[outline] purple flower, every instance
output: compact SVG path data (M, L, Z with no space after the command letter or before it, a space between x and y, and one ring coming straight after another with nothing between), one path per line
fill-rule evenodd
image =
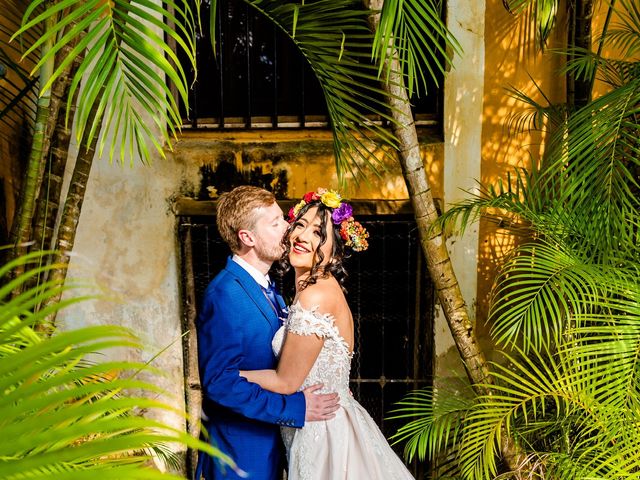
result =
M332 213L332 219L335 224L339 224L351 217L353 212L352 208L349 204L345 203L341 203L340 206L335 209Z

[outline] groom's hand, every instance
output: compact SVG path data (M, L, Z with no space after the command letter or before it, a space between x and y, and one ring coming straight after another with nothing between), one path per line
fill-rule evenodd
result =
M315 421L328 420L334 418L335 414L339 407L339 397L337 393L319 394L313 393L322 388L323 384L318 384L306 388L302 391L305 397L306 404L305 421Z

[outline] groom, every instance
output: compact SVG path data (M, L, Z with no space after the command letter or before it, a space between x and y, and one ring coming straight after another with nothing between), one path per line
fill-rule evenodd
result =
M241 186L221 196L217 208L217 224L219 232L233 253L226 266L212 281L206 289L197 327L198 335L199 365L203 394L204 425L211 438L212 444L231 457L251 480L275 480L281 477L282 453L279 425L302 427L304 422L331 419L338 408L338 394L314 394L322 385L317 385L292 395L281 395L267 391L239 376L239 370L274 369L277 364L270 342L281 324L279 319L285 306L283 300L272 288L268 274L270 267L283 253L282 238L288 226L273 194L257 187ZM200 454L196 479L202 474L207 480L240 478L238 472L222 467L211 457Z

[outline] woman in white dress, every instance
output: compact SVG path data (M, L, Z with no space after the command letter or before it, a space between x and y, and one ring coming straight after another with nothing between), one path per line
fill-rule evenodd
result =
M346 275L341 261L348 250L359 252L366 249L368 233L352 216L352 209L336 192L320 189L316 192L309 192L289 213L290 227L284 239L286 249L283 258L284 267L293 267L295 274L296 295L284 324L274 337L272 344L279 361L277 370L241 371L242 376L270 391L288 394L319 383L324 385L320 392L337 392L340 396L340 407L334 419L318 422L310 422L300 429L281 427L289 464L288 480L388 480L413 478L402 462L394 452L371 417L349 392L349 374L354 342L354 328L352 315L346 300L341 282Z

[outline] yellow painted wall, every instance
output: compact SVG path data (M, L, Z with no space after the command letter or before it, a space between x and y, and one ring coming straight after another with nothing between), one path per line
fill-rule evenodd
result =
M487 0L485 39L485 74L482 143L482 182L494 184L500 179L506 180L507 172L513 172L515 168L529 167L532 160L538 160L544 151L545 137L538 132L517 132L512 118L527 111L524 104L510 97L506 88L515 87L542 104L548 103L537 89L538 86L552 103L562 103L565 98L565 78L559 71L564 61L563 56L550 52L555 48L563 48L566 43L566 29L567 17L559 16L554 30L548 42L548 51L541 52L535 48L530 24L524 16L516 17L507 12L501 0ZM487 346L489 329L485 322L488 311L488 300L496 269L496 261L512 250L518 240L503 229L497 228L495 223L484 220L480 225L478 276L477 328L479 336ZM603 26L608 6L608 2L596 2L593 18L593 51L597 50L597 41ZM596 82L594 96L600 96L609 88L601 82ZM619 57L619 52L604 50L603 55ZM614 13L610 28L619 20ZM485 352L492 352L492 348L485 348ZM565 6L561 4L560 11L564 11Z
M505 9L501 0L487 0L485 38L485 69L484 102L482 126L482 149L481 182L494 184L516 168L528 167L532 159L539 159L544 149L545 137L536 131L517 131L514 120L530 109L526 105L510 96L506 88L516 88L541 103L546 103L538 88L553 102L563 101L565 89L564 80L558 73L563 58L548 51L542 53L536 49L530 25L526 16L514 16ZM501 229L497 229L494 223L483 220L480 225L478 270L477 325L479 337L488 343L488 329L485 322L488 308L488 298L496 268L495 257L499 258L512 249L515 243L514 238ZM555 28L548 45L549 49L563 47L565 33L563 28ZM563 26L566 19L558 18L558 25Z

